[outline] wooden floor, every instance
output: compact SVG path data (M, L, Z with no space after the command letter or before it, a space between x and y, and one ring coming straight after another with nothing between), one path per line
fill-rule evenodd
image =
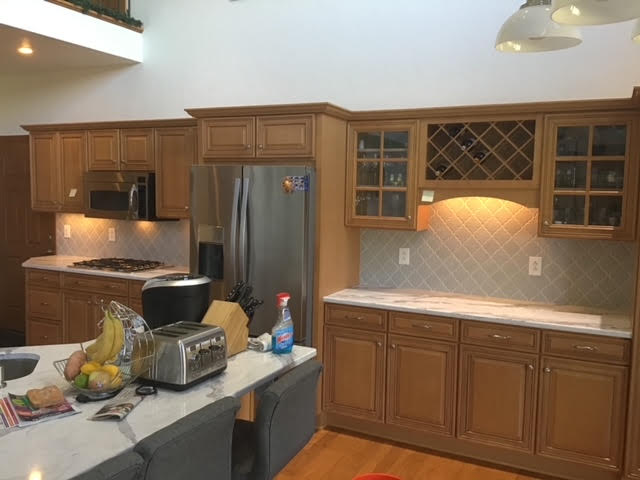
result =
M320 430L302 451L275 480L350 480L359 474L376 472L392 474L406 480L539 480L522 474L498 470L403 447L398 445L326 430Z

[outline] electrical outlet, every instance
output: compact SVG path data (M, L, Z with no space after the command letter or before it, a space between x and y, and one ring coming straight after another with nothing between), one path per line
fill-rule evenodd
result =
M71 226L68 224L64 224L63 231L64 229L64 238L71 238Z
M114 227L109 227L108 230L108 241L111 242L116 242L116 231Z
M408 248L399 248L399 256L398 263L401 265L409 265L410 263L410 249Z
M531 276L541 276L542 272L542 257L535 256L537 257L529 257L529 265L528 274Z

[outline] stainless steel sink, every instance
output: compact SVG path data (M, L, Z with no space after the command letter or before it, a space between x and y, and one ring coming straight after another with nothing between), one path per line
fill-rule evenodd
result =
M0 374L0 382L20 378L31 374L35 368L40 358L39 355L26 353L18 353L14 354L0 354L0 370L3 374Z

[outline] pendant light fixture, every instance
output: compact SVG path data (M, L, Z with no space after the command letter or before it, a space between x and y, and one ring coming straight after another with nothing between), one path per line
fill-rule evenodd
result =
M550 51L570 48L578 45L583 41L577 28L556 23L551 20L551 0L527 0L503 25L498 34L495 45L496 49L502 52L524 53Z
M631 20L636 18L640 18L640 0L553 0L552 5L552 18L555 22L567 25L574 25L579 26L608 24Z
M636 43L640 44L640 19L635 22L634 28L632 34L632 40Z

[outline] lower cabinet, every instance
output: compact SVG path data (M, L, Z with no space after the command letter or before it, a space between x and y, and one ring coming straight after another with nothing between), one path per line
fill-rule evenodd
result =
M129 300L125 297L109 297L87 293L71 292L63 291L63 299L64 337L67 343L79 343L94 339L99 335L100 331L98 324L104 316L102 308L107 306L110 301L114 300L126 305Z
M386 423L453 436L454 432L454 425L457 349L457 345L393 335L389 335L389 352L387 368L387 402Z
M386 334L338 327L327 327L325 331L325 364L327 373L324 379L324 406L327 411L349 415L378 422L384 421L384 392L386 345Z
M28 345L51 345L64 343L63 340L63 336L62 325L57 322L52 322L45 320L30 318L28 322L27 331Z
M614 469L620 469L622 462L628 376L628 368L625 367L562 359L544 358L540 392L539 409L537 453L544 456L565 459L586 464Z
M534 424L538 363L537 355L509 352L496 349L473 347L462 345L460 356L460 375L458 421L458 437L475 442L528 452L533 452Z

